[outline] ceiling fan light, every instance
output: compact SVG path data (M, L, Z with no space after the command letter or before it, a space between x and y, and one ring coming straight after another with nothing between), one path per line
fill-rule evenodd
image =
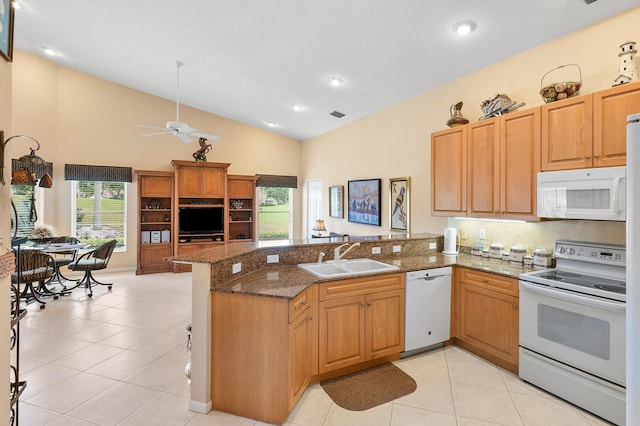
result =
M277 126L277 123L273 121L266 121L265 124L270 127L272 127L272 128Z

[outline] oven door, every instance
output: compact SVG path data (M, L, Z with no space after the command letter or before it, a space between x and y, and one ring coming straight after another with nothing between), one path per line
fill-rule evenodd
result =
M520 280L520 319L519 324L520 346L625 387L626 315L626 303L577 293Z

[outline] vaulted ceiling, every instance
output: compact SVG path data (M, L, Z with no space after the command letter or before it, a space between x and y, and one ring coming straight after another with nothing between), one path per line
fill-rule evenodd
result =
M151 94L176 101L176 59L185 63L180 72L180 103L300 140L304 140L363 117L552 39L578 30L640 5L639 0L599 0L589 4L583 0L164 0L121 0L99 1L75 0L18 0L24 6L15 13L14 48L44 56L43 48L50 48L57 54L47 58L61 65ZM459 20L474 20L478 27L464 38L451 30ZM340 87L330 86L329 76L339 77L343 83ZM346 114L341 119L330 115L334 110ZM198 129L204 132L215 133L215 129Z

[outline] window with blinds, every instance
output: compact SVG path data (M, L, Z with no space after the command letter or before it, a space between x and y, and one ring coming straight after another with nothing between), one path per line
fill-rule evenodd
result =
M36 186L30 185L11 185L11 198L17 213L17 225L15 222L16 218L12 209L11 212L11 236L15 235L18 237L28 237L36 224L37 216L32 210L32 201L39 196L39 194Z
M124 250L126 242L126 218L127 206L126 202L127 186L125 182L76 180L72 181L72 234L83 242L96 246L112 239L117 239L116 249Z

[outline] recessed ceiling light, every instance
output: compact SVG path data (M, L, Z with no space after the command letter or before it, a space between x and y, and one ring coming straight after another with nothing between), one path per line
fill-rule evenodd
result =
M453 31L459 35L466 35L472 32L476 29L477 26L475 22L471 20L464 20L457 22L453 27Z
M292 107L293 110L296 111L300 111L304 110L304 106L301 104L294 104Z
M56 56L57 54L57 52L51 48L46 46L42 46L41 48L44 53L49 56Z
M265 124L270 127L276 127L278 124L276 122L272 121L266 121Z
M332 86L336 87L340 86L343 82L343 80L339 77L334 76L330 76L328 79L328 80Z

